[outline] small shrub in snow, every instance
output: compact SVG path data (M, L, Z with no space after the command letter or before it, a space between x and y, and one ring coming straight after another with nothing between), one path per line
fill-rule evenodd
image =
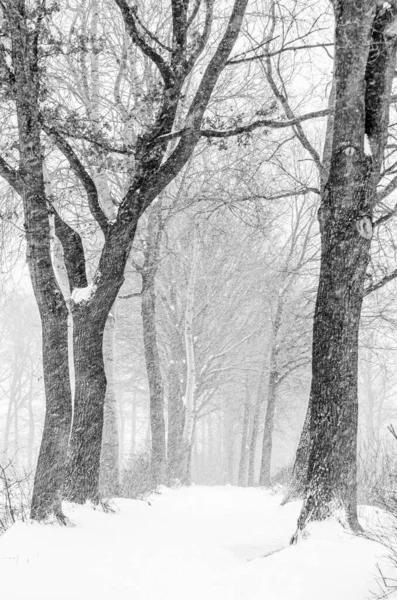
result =
M27 521L29 517L31 490L30 479L30 475L25 472L20 473L14 465L12 460L8 460L0 462L0 535L2 534L17 521Z
M124 470L122 478L121 492L121 496L127 498L138 499L144 497L152 491L151 485L150 462L150 455L147 453L142 453L130 459L130 460L127 466Z

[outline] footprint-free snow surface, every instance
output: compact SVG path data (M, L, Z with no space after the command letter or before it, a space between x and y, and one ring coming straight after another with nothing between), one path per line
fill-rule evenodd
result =
M384 548L374 543L345 533L337 523L328 522L311 526L307 537L294 546L288 545L295 528L300 506L298 502L280 507L281 496L258 489L247 488L194 486L177 490L166 489L150 498L150 502L120 499L115 502L118 511L114 514L106 514L89 506L66 505L66 512L76 527L67 528L55 525L15 524L0 540L0 598L6 600L106 600L320 600L362 600L375 597L370 593L378 591L376 565L385 553Z

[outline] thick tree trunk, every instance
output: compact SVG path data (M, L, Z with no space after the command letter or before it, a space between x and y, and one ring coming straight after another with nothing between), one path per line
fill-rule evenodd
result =
M104 405L106 390L106 378L103 357L103 338L105 319L97 317L90 306L78 305L74 310L74 336L75 388L73 425L69 448L65 497L70 501L82 504L89 499L95 502L99 502L99 473L104 414Z
M395 60L395 32L389 29L389 23L394 18L390 7L378 7L364 1L357 3L345 3L336 5L335 61L336 96L331 166L328 181L323 190L319 215L321 238L321 270L314 319L310 427L310 444L305 498L298 524L298 531L303 529L308 521L325 519L337 510L343 514L348 525L354 530L358 530L357 508L356 456L358 411L357 390L358 335L366 271L369 260L370 241L372 236L372 214L387 135L388 111ZM365 155L365 135L372 152L371 156Z
M68 358L68 333L67 324L68 314L66 308L50 321L46 319L43 323L43 358L44 380L46 399L46 412L42 440L36 469L31 507L31 519L42 520L53 514L62 521L64 520L61 509L62 491L65 473L65 463L72 416L72 401L69 381Z
M31 508L31 518L41 520L52 514L63 520L61 509L61 494L72 409L67 346L67 323L68 311L55 275L52 260L51 235L49 217L49 205L46 197L43 170L43 155L41 143L41 124L39 103L40 85L36 36L31 30L31 22L28 22L21 4L11 3L3 7L6 13L12 45L12 56L14 83L13 91L17 114L19 138L18 143L20 160L19 177L11 177L11 182L22 197L24 210L28 267L41 318L43 343L43 366L46 397L46 413L43 434L35 478Z

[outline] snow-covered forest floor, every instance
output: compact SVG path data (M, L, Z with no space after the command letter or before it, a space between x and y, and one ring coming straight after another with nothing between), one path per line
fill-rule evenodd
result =
M164 489L146 501L117 499L115 513L105 513L88 506L66 505L66 512L76 526L71 528L25 523L16 524L0 538L0 581L1 597L10 600L42 599L107 600L301 600L364 600L379 592L377 563L387 573L386 549L379 544L347 534L335 521L308 526L308 536L293 547L288 544L294 531L300 507L300 502L280 506L282 495L252 488L194 486L177 490ZM376 509L360 509L364 524L378 515Z

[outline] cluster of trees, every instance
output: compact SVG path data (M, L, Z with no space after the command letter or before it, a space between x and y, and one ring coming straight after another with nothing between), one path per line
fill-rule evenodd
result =
M397 5L393 2L358 1L308 2L182 0L135 2L128 0L1 0L0 5L0 110L3 122L0 149L0 175L3 181L2 242L23 224L28 268L41 320L45 418L35 472L31 517L40 521L53 514L63 522L62 498L81 503L118 493L120 484L120 454L135 458L139 441L150 454L149 486L173 482L208 481L208 470L217 452L223 457L222 482L271 485L274 432L304 418L306 393L310 396L287 497L304 497L297 535L310 520L324 519L341 508L351 529L357 530L358 348L363 297L380 320L374 294L397 276L392 264L393 193L397 186L393 124L389 127L397 42ZM17 447L20 409L28 410L28 455L31 461L36 434L33 416L38 353L31 343L14 344L15 357L5 390L9 397L4 433L7 448L13 423ZM376 414L371 385L381 377L368 371L366 435L374 437ZM369 324L366 333L371 353L378 344Z

